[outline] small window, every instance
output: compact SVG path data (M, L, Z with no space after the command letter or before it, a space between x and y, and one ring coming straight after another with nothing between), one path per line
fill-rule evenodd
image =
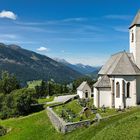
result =
M134 42L134 33L132 32L131 38L131 42Z
M130 82L128 82L127 85L127 98L131 97L130 96Z
M118 81L116 84L116 97L120 97L120 85Z
M122 84L122 94L125 94L125 90L127 90L125 88L126 84L125 86L125 81L123 79Z

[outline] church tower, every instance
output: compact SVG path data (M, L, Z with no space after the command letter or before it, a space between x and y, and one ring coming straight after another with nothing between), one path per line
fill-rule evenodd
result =
M140 69L140 10L139 10L134 19L129 28L129 35L130 49L130 53L133 53L134 58L135 62Z

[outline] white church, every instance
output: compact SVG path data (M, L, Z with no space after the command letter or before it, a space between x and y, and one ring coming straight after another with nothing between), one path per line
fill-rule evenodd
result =
M105 107L124 108L137 105L140 104L140 11L139 11L133 21L129 28L130 48L129 52L125 52L125 51L117 53L111 56L109 60L106 63L101 69L98 74L98 80L94 85L94 105L97 107L101 107L104 105Z

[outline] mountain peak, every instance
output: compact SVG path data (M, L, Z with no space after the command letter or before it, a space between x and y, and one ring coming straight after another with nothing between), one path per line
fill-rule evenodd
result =
M96 71L98 74L98 70L101 68L99 67L94 67L89 65L85 65L80 63L74 64L72 64L68 62L64 59L56 58L54 58L54 60L67 66L71 68L76 71L81 72L79 73L86 75L84 74L88 74Z
M9 44L11 45L8 45L8 47L16 50L19 49L21 49L21 47L17 45L13 44Z
M69 62L64 59L56 58L52 58L56 61L64 64L69 64Z

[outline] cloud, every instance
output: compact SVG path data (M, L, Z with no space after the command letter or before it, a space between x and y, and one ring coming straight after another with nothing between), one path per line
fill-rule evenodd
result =
M12 34L0 34L0 38L5 39L17 39L19 36L20 35Z
M23 25L28 26L29 25L33 26L44 25L51 25L55 24L53 25L58 24L68 23L71 22L69 23L74 22L80 22L88 20L87 18L83 17L77 17L73 18L67 18L55 20L48 20L41 22L35 21L37 22L29 21L31 22L23 21L15 21L15 24L19 25Z
M61 53L65 53L65 50L61 50Z
M41 47L36 49L38 50L36 51L49 51L49 49L45 47Z
M112 28L115 29L113 30L120 32L124 32L124 33L128 32L128 26L117 26Z
M12 12L13 11L6 11L4 10L0 12L0 18L6 18L10 19L15 20L17 19L17 15Z
M68 18L61 20L64 22L78 22L87 20L87 18L79 17L75 17L77 18Z
M103 17L109 19L123 20L128 20L132 18L132 16L130 15L107 15Z

